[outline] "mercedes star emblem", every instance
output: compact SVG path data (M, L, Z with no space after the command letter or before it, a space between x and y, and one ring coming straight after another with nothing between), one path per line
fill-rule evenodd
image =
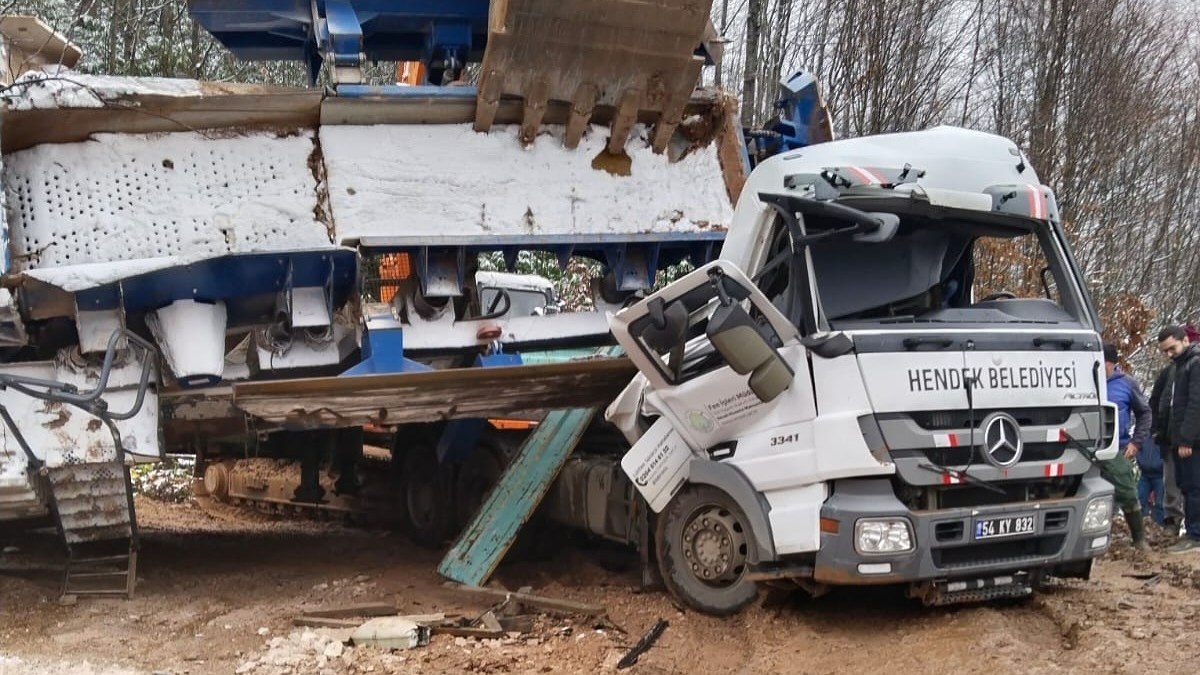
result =
M1020 461L1023 448L1020 426L1011 415L1001 412L996 412L984 419L982 424L983 434L983 456L992 465L1003 469L1011 467Z

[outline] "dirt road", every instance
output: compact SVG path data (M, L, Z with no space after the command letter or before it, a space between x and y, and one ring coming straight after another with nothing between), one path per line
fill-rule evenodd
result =
M61 557L53 531L0 536L0 636L0 675L65 673L72 675L354 673L593 673L614 671L617 661L659 617L670 621L661 638L628 673L786 673L903 672L942 673L1154 673L1194 672L1200 661L1200 554L1169 557L1160 552L1136 556L1123 540L1098 566L1091 582L1058 582L1038 598L1022 603L925 609L889 589L839 591L817 600L772 593L738 617L723 620L677 610L663 593L635 594L636 572L611 572L593 563L593 554L568 546L551 560L505 566L495 581L509 588L531 585L537 593L603 605L625 633L586 622L543 616L530 634L493 641L437 635L428 646L391 653L342 645L333 630L293 628L292 621L302 607L328 607L368 601L394 602L403 612L478 615L487 606L444 586L434 570L439 555L411 545L399 534L310 522L260 519L225 507L202 508L140 500L143 545L137 597L131 601L84 599L72 607L56 603Z

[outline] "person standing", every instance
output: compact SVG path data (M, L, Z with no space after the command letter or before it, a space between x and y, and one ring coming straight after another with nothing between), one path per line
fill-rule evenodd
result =
M1177 462L1168 439L1174 388L1176 365L1173 359L1164 352L1168 363L1159 373L1152 388L1150 402L1153 418L1152 437L1159 446L1163 463L1164 493L1163 501L1165 512L1164 525L1177 537L1184 522L1183 498L1176 476ZM1178 332L1165 328L1159 335L1160 345L1165 335L1174 340ZM1190 341L1185 332L1183 337Z
M1137 452L1136 461L1139 470L1138 487L1138 496L1142 511L1149 514L1154 523L1160 526L1164 525L1166 517L1165 503L1164 466L1161 450L1152 435L1148 435L1143 444ZM1154 495L1154 503L1150 504L1150 494ZM1178 523L1174 531L1178 533Z
M1100 466L1102 477L1114 486L1116 503L1120 506L1132 538L1133 546L1139 550L1149 550L1145 535L1144 522L1131 462L1137 455L1149 435L1151 427L1151 412L1150 407L1136 381L1122 371L1119 365L1119 356L1115 345L1105 343L1103 347L1107 380L1107 400L1118 407L1118 432L1120 452L1112 459L1102 462Z
M1167 549L1169 553L1182 553L1200 551L1200 343L1192 343L1183 326L1174 326L1162 330L1159 335L1159 350L1173 360L1173 386L1164 387L1159 404L1168 417L1164 425L1158 425L1164 431L1166 443L1162 447L1174 449L1168 451L1175 466L1175 478L1183 497L1185 533L1178 543ZM1169 395L1170 401L1163 400Z

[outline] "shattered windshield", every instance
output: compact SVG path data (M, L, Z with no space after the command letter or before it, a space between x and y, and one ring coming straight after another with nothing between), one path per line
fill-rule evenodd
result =
M995 224L905 215L895 236L886 243L864 243L848 237L825 240L810 245L817 290L827 320L832 324L918 321L957 323L989 322L1058 323L1083 321L1082 308L1070 292L1065 299L1060 290L1075 287L1068 276L1070 269L1056 247L1049 225L1022 220L1019 227L1000 227ZM821 222L806 222L810 231L821 229Z

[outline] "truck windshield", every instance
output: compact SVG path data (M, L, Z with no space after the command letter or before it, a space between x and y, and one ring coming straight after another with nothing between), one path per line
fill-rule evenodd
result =
M845 328L857 323L935 322L940 323L1086 323L1086 310L1073 289L1077 288L1048 224L1021 219L1010 226L904 214L897 235L886 243L866 243L844 238L822 241L810 246L818 291L826 318L836 327Z

